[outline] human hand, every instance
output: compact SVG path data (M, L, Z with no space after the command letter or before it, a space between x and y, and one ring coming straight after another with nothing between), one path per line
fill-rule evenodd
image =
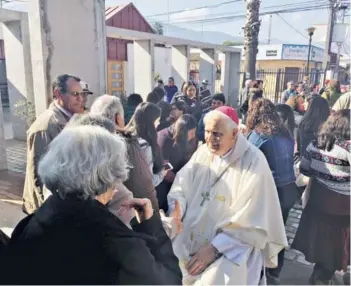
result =
M163 169L162 172L163 177L165 177L167 174L169 170Z
M176 225L177 229L177 234L179 234L183 229L182 221L180 220L182 219L180 206L178 200L176 200L175 203L175 207L171 213L170 213L169 217L172 217L174 225Z
M201 274L216 258L216 252L214 247L211 243L200 248L200 250L194 255L192 257L188 262L185 267L189 274L195 276Z
M122 209L123 207L129 209L133 208L136 212L137 219L139 223L146 220L150 219L153 215L153 210L151 202L149 199L139 199L135 198L133 199L132 199L122 203Z

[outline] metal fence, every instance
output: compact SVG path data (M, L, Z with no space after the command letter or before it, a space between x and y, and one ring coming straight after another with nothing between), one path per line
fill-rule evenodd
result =
M308 76L310 80L308 81L311 83L319 84L321 78L324 74L324 70L312 70L308 73L304 70L297 68L288 68L284 69L262 70L256 70L256 78L262 80L263 80L263 86L264 96L270 99L273 103L278 103L280 100L282 92L287 88L287 83L290 81L294 81L295 83L302 82L304 77ZM245 82L244 72L242 71L240 74L240 80L242 84L241 86L243 87Z

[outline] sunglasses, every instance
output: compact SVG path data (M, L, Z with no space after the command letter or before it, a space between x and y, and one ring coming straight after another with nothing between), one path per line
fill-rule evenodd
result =
M73 92L69 92L69 95L76 97L80 96L85 97L89 96L88 95L88 93L86 92L81 92L71 91Z

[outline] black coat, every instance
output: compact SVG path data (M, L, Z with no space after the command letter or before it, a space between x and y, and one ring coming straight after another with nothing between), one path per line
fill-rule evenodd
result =
M128 228L102 204L95 200L61 199L53 194L35 214L29 216L20 222L14 232L4 257L0 263L0 284L134 284L182 284L182 276L177 259L173 253L171 242L165 232L160 230L159 216L154 215L151 219L133 227L134 231Z

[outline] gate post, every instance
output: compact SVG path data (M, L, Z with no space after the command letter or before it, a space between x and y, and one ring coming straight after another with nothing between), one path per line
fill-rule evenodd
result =
M279 101L280 88L281 78L281 69L278 69L276 81L275 92L275 96L274 101L276 102L274 102L276 105Z

